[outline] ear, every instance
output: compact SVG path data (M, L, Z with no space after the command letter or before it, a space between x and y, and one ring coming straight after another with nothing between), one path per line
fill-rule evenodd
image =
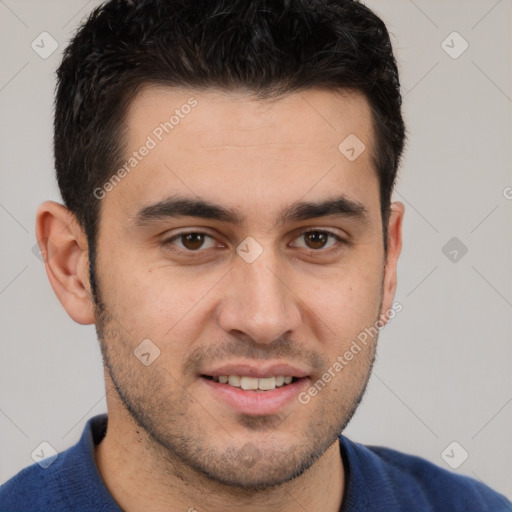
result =
M94 324L94 310L90 287L89 276L88 243L85 234L73 214L64 206L52 201L47 201L40 206L37 212L36 225L36 235L40 250L44 259L46 271L51 285L58 299L72 319L81 324Z
M389 312L391 309L396 290L397 282L397 266L398 260L402 247L402 223L405 210L404 204L400 202L393 202L391 205L391 212L388 223L387 251L383 282L382 299L381 312L380 310L381 320L386 324L388 320Z

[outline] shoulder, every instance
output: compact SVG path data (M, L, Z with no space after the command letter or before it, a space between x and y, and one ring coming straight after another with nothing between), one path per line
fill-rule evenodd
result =
M497 512L511 512L512 504L503 496L477 480L448 471L420 457L402 453L392 449L376 446L365 446L351 441L340 435L342 455L348 468L348 485L346 502L351 503L358 503L358 509L365 510L360 503L360 494L365 493L367 510L371 510L371 504L380 503L382 509L398 511L415 509L424 511Z
M94 447L101 439L104 434L107 419L106 415L100 415L89 420L78 443L57 455L51 464L46 463L36 464L24 469L0 487L0 511L5 512L49 511L56 512L76 512L84 510L95 510L95 512L121 512L119 508L106 488L101 479L95 463Z
M25 468L0 487L0 510L7 512L34 510L69 510L65 495L62 491L62 486L59 475L66 469L69 449L59 454L54 462L45 469L37 464Z

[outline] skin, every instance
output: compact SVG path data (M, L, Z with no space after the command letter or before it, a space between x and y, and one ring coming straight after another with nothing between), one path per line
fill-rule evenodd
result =
M93 305L88 277L88 245L82 229L64 206L49 201L39 207L36 230L43 254L51 243L55 253L46 263L47 274L58 298L71 317L80 324L96 323L104 357L109 422L106 437L96 449L97 466L110 492L125 511L225 510L339 511L346 482L337 437L356 410L370 374L377 338L373 339L305 405L293 398L272 414L244 414L219 398L200 374L226 363L250 364L289 363L306 371L300 390L308 390L349 348L353 339L390 311L396 287L396 267L402 244L403 204L394 202L388 225L388 251L384 253L378 179L371 158L374 140L369 103L362 95L312 89L275 100L256 100L244 92L192 91L148 86L133 100L126 114L126 155L140 147L156 127L193 96L199 103L140 163L101 200L101 218L97 249L96 274L102 305ZM194 216L168 217L137 224L137 214L143 208L177 194L237 210L244 222L237 224ZM299 201L319 202L341 196L364 207L364 215L325 216L277 223L279 213ZM356 134L367 148L355 161L349 161L337 147L350 134ZM143 339L151 339L161 354L147 367L132 354ZM249 264L235 250L250 235L264 251ZM186 232L205 233L204 242L175 237ZM344 240L319 236L317 230L330 231Z

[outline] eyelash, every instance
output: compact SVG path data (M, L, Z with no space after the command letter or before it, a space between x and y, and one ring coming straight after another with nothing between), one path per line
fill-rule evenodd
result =
M192 234L203 235L214 240L216 238L207 233L199 231L186 231L175 235L170 238L163 241L162 245L169 248L172 251L181 254L185 253L188 255L199 254L209 250L207 249L202 249L192 250L184 248L176 248L176 246L173 242L180 239L185 236ZM308 228L298 234L295 240L309 233L323 234L334 239L336 243L326 249L322 248L318 249L301 248L316 253L325 253L329 252L337 245L346 245L348 242L332 231L323 229L314 229Z

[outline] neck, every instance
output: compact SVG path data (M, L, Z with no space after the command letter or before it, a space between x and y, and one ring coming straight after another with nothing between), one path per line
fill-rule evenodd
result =
M291 481L274 488L262 490L250 490L235 488L213 481L176 460L159 446L136 424L127 411L116 408L109 413L107 434L96 449L96 460L99 471L108 489L121 508L126 512L141 512L147 510L172 512L176 511L203 512L227 512L243 510L249 512L272 510L278 512L295 511L300 509L316 512L336 512L340 509L344 488L344 471L340 452L339 441L334 442L328 449L305 473Z

